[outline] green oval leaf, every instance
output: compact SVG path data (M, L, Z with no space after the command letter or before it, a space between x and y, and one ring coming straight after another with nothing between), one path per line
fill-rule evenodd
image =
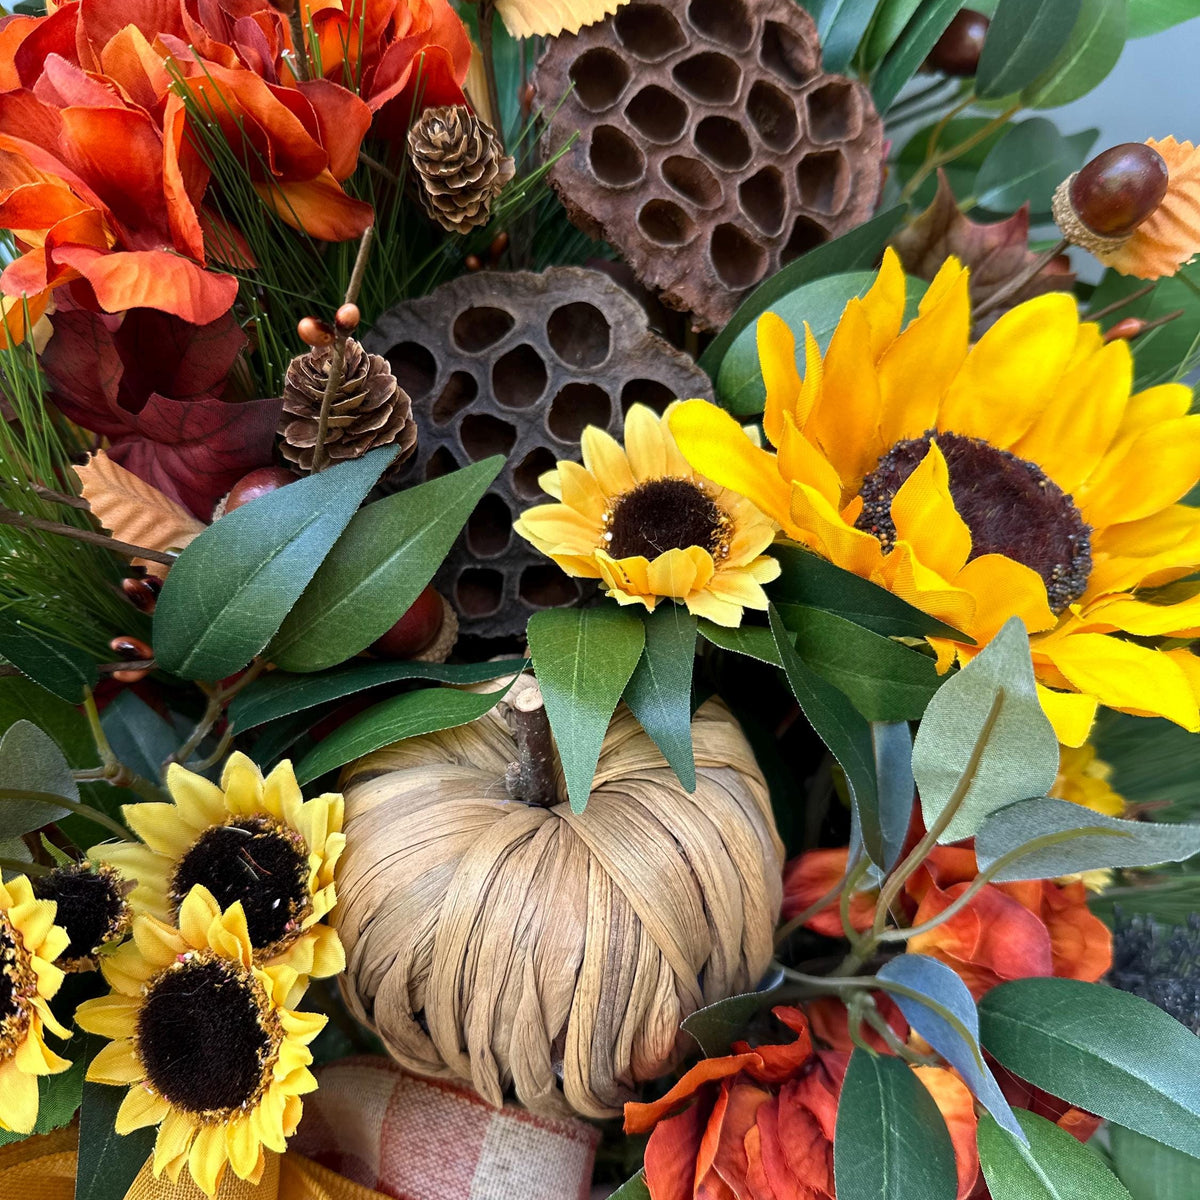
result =
M753 658L778 668L782 665L771 629L743 624L736 628L727 628L701 618L698 624L699 633L709 643L723 650Z
M495 456L370 504L355 515L268 646L267 654L282 670L310 673L341 663L379 639L408 610L436 572L480 498L496 476L505 459Z
M993 1200L1131 1200L1128 1192L1104 1164L1101 1158L1056 1124L1031 1112L1017 1109L1015 1115L1028 1140L1027 1146L1015 1139L986 1114L981 1117L977 1129L977 1141L983 1173Z
M1029 1082L1074 1105L1188 1153L1200 1155L1200 1038L1147 1000L1104 985L1059 978L1032 978L1004 983L990 990L980 1002L982 1044L1000 1063Z
M982 99L1003 97L1019 91L1039 76L1054 60L1068 41L1083 0L1000 0L986 37L976 75L976 94Z
M696 779L691 730L692 684L698 621L684 607L665 600L659 603L654 612L644 615L645 643L642 655L625 689L625 702L663 754L688 792L695 791Z
M1200 0L1128 0L1129 38L1141 38L1164 30L1193 19L1200 18Z
M1027 635L1019 618L1013 617L968 665L945 682L929 703L915 740L912 762L926 828L932 828L948 805L955 805L957 811L938 840L947 844L973 835L990 813L1026 798L1043 796L1053 786L1058 766L1058 741L1038 699Z
M37 792L78 802L79 793L72 771L57 743L47 734L28 721L20 720L11 726L0 740L0 793L8 790ZM71 809L44 802L0 797L0 825L6 837L33 831L69 814Z
M706 1057L718 1057L729 1053L732 1042L745 1036L747 1024L763 1009L775 1003L783 978L782 971L777 967L771 970L755 991L728 997L697 1010L684 1019L680 1026L697 1042Z
M957 1192L957 1174L953 1144L935 1100L908 1065L898 1058L855 1049L849 1062L838 1104L834 1149L835 1188L838 1200L953 1200Z
M975 179L977 203L983 208L998 212L1010 210L1028 202L1034 215L1049 213L1053 194L1059 183L1079 167L1097 135L1095 129L1065 138L1047 118L1036 117L1010 126L988 154Z
M604 604L590 609L554 609L535 614L528 622L527 633L535 674L541 689L567 785L572 811L582 812L589 797L603 739L617 705L642 655L646 629L634 613Z
M220 680L242 668L267 645L366 496L398 452L395 446L385 447L269 493L218 520L183 551L168 574L155 612L153 644L160 667L187 679Z
M921 7L922 0L883 0L875 14L863 45L862 60L867 70L873 70L898 41L909 21Z
M383 747L405 739L469 723L490 710L509 691L508 686L491 692L471 692L448 688L430 688L407 693L384 701L353 718L326 737L302 759L296 768L297 780L303 785L328 772Z
M1045 797L1025 800L990 814L976 834L975 847L979 870L984 870L1000 859L1026 849L992 876L993 883L1050 878L1079 872L1116 867L1144 867L1185 860L1200 853L1200 825L1124 820L1106 816L1061 799Z
M961 0L925 0L883 60L870 87L879 112L886 112L900 92L922 65L938 40L962 5Z
M15 604L0 610L0 655L31 680L60 698L73 704L81 703L85 688L93 687L98 682L98 672L94 658L82 651L51 637L22 619Z
M1110 1122L1108 1129L1111 1154L1116 1172L1134 1200L1196 1200L1200 1195L1200 1160Z
M817 22L823 70L841 74L848 67L862 38L871 23L877 0L822 0L818 3L809 0L809 12Z
M1023 103L1032 108L1051 108L1069 103L1084 96L1106 78L1118 61L1125 43L1127 24L1126 0L1082 0L1080 12L1067 44L1047 69L1023 90L1021 97Z

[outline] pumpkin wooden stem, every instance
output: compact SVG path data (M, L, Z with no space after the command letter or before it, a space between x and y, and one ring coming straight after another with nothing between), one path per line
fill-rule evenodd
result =
M544 807L551 807L558 802L556 782L557 755L541 689L529 675L521 675L514 684L506 699L505 718L516 742L518 760L508 766L505 781L510 799Z

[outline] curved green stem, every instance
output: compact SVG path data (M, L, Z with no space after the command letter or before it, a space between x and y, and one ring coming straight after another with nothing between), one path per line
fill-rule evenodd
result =
M127 828L115 819L100 811L80 802L50 793L32 790L2 788L0 792L0 800L11 800L58 807L108 829L127 842L136 840Z
M925 179L939 167L951 161L981 142L1006 123L1020 108L1020 104L1015 104L983 125L974 133L947 150L938 152L934 150L938 139L951 119L970 105L975 99L973 93L949 111L934 129L926 159L901 191L900 198L904 203L910 201Z

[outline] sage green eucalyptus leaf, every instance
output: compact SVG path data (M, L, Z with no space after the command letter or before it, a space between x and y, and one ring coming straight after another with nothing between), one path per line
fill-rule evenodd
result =
M50 736L28 721L20 720L11 726L0 740L0 827L7 838L33 831L70 814L70 807L40 801L4 798L5 791L21 791L61 797L71 802L79 802L79 792L71 769L58 745Z
M1200 17L1200 0L1128 0L1129 38L1138 38L1147 36Z
M835 1187L838 1200L955 1200L957 1192L957 1174L953 1144L935 1100L910 1067L900 1058L870 1053L858 1047L852 1053L839 1098L834 1146Z
M1060 978L1029 978L999 984L980 1001L981 1040L984 1048L1011 1072L1071 1104L1196 1157L1200 1157L1200 1037L1146 1000L1105 985Z
M881 63L871 83L871 88L878 110L885 113L903 88L917 72L944 31L962 6L961 0L924 0Z
M1068 1132L1052 1122L1031 1112L1018 1109L1014 1113L1029 1142L1024 1145L1004 1130L987 1114L982 1115L976 1130L981 1167L993 1200L1132 1200L1128 1192L1094 1151L1089 1150Z
M1005 97L1024 88L1048 68L1069 40L1082 4L1079 0L1000 0L986 37L976 75L976 94L982 99Z
M603 740L617 705L642 655L646 628L633 612L607 604L588 609L554 609L535 614L528 623L527 634L536 677L539 683L565 777L572 811L582 812L589 797Z
M501 456L494 456L368 505L354 516L269 644L266 655L282 669L293 672L315 672L341 663L379 639L411 607L440 566L474 508L505 462Z
M1058 741L1038 699L1026 632L1019 618L1012 618L972 661L943 684L929 703L915 739L912 762L926 828L933 829L949 805L956 809L938 840L945 844L973 836L990 813L1024 799L1046 795L1055 781L1058 764Z
M1080 11L1067 43L1047 69L1021 92L1022 103L1034 108L1052 108L1069 103L1084 96L1105 79L1115 66L1124 47L1127 31L1127 0L1082 0Z
M395 446L380 448L265 495L221 518L186 547L168 574L155 611L153 644L160 667L186 679L220 680L241 669L268 644L373 486L399 451Z
M1115 1170L1133 1200L1196 1200L1200 1195L1200 1160L1111 1122L1108 1127L1110 1150Z

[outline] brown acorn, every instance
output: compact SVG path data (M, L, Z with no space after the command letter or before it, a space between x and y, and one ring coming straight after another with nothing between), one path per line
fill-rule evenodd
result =
M371 651L383 658L396 659L411 659L429 646L441 631L445 617L445 606L441 596L432 586L428 584L409 608L391 628L372 644Z
M1101 237L1126 238L1155 211L1165 195L1168 184L1168 165L1157 151L1144 143L1124 143L1108 149L1088 162L1074 177L1069 188L1070 201L1077 217L1090 230Z
M152 614L155 610L158 598L162 585L162 580L155 576L149 575L145 577L129 577L122 580L122 589L126 596L137 608L148 614Z
M934 46L928 57L928 65L938 72L953 77L973 77L976 73L985 38L990 24L989 19L982 13L969 9L962 9L953 19Z
M328 346L332 344L335 338L335 332L328 322L310 316L302 318L298 323L297 333L301 341L314 348Z
M281 467L263 467L250 472L236 483L225 498L223 513L227 514L251 501L296 481L300 477L292 471Z

